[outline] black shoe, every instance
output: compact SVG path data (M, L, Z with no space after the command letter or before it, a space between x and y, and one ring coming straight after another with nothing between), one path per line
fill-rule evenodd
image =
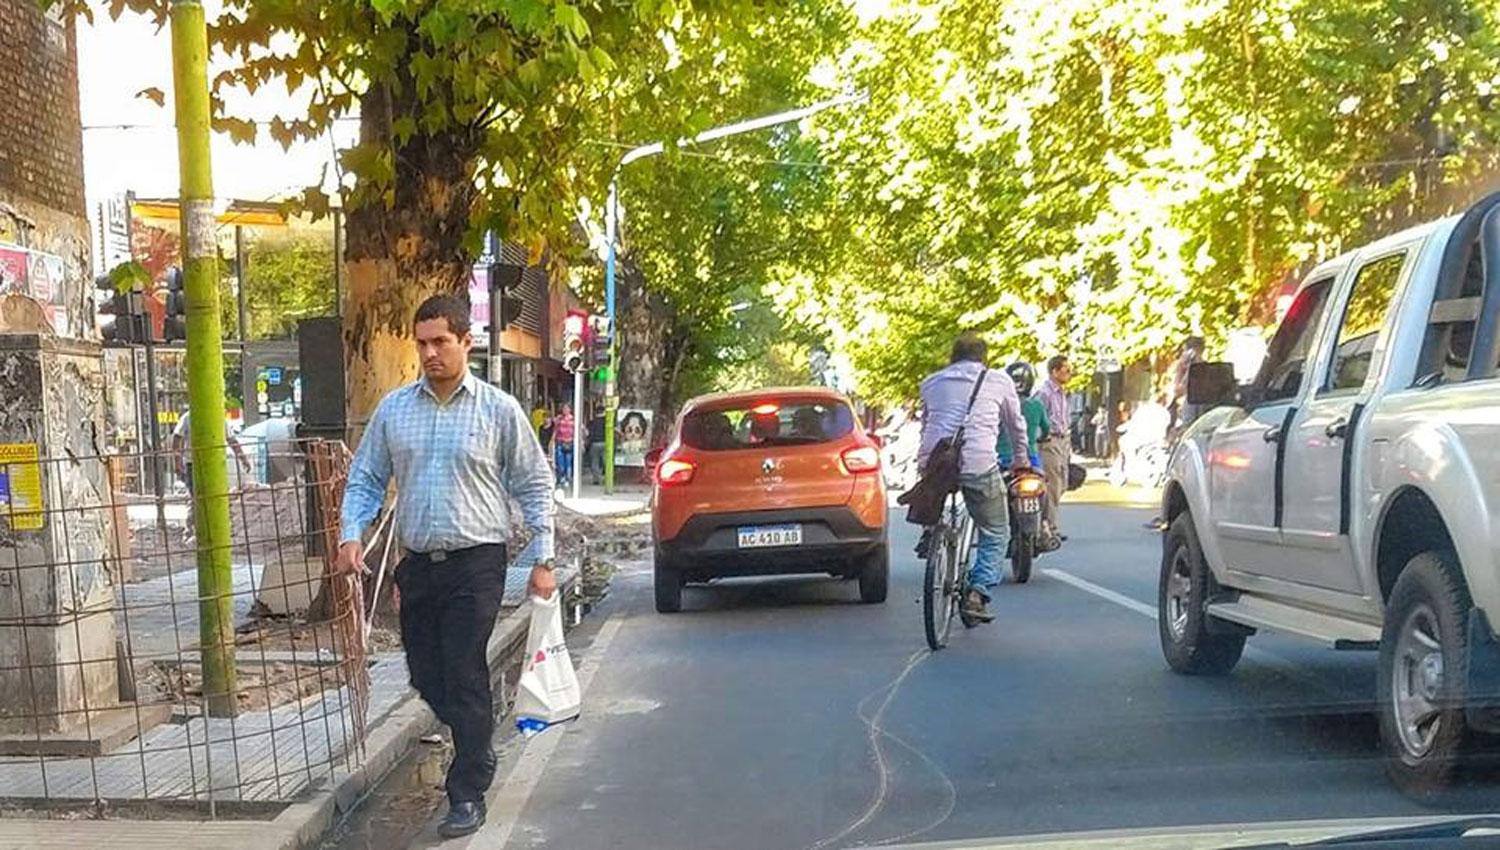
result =
M960 609L961 618L965 625L987 623L993 622L994 616L987 608L987 600L976 590L971 590L966 593Z
M924 561L930 556L932 531L925 528L916 546L915 551L918 559Z
M469 835L476 832L486 821L486 809L483 801L466 801L451 804L449 811L439 828L440 835L446 839Z

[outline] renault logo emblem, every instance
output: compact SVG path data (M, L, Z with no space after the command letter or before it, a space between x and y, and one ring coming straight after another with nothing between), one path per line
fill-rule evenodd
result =
M768 475L774 472L776 468L776 462L771 458L765 458L762 463L762 469L763 473Z

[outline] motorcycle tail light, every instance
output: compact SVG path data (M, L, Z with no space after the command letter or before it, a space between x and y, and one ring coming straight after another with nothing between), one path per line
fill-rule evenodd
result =
M1042 478L1034 476L1026 476L1019 479L1014 486L1016 494L1020 496L1041 496L1045 490L1045 484Z

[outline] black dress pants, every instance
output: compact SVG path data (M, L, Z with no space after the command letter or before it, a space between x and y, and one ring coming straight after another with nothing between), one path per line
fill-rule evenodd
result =
M452 803L480 801L493 780L496 763L491 745L495 719L486 649L502 602L507 551L503 544L489 544L441 554L412 553L399 564L395 575L400 594L400 627L411 684L453 734L454 756L445 781L448 798Z

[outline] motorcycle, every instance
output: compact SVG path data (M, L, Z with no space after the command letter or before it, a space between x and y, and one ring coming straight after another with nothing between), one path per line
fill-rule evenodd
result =
M1046 486L1044 477L1034 470L1023 470L1008 475L1007 489L1010 526L1010 556L1012 577L1017 584L1024 584L1029 580L1034 557L1042 551L1042 500L1045 496Z

